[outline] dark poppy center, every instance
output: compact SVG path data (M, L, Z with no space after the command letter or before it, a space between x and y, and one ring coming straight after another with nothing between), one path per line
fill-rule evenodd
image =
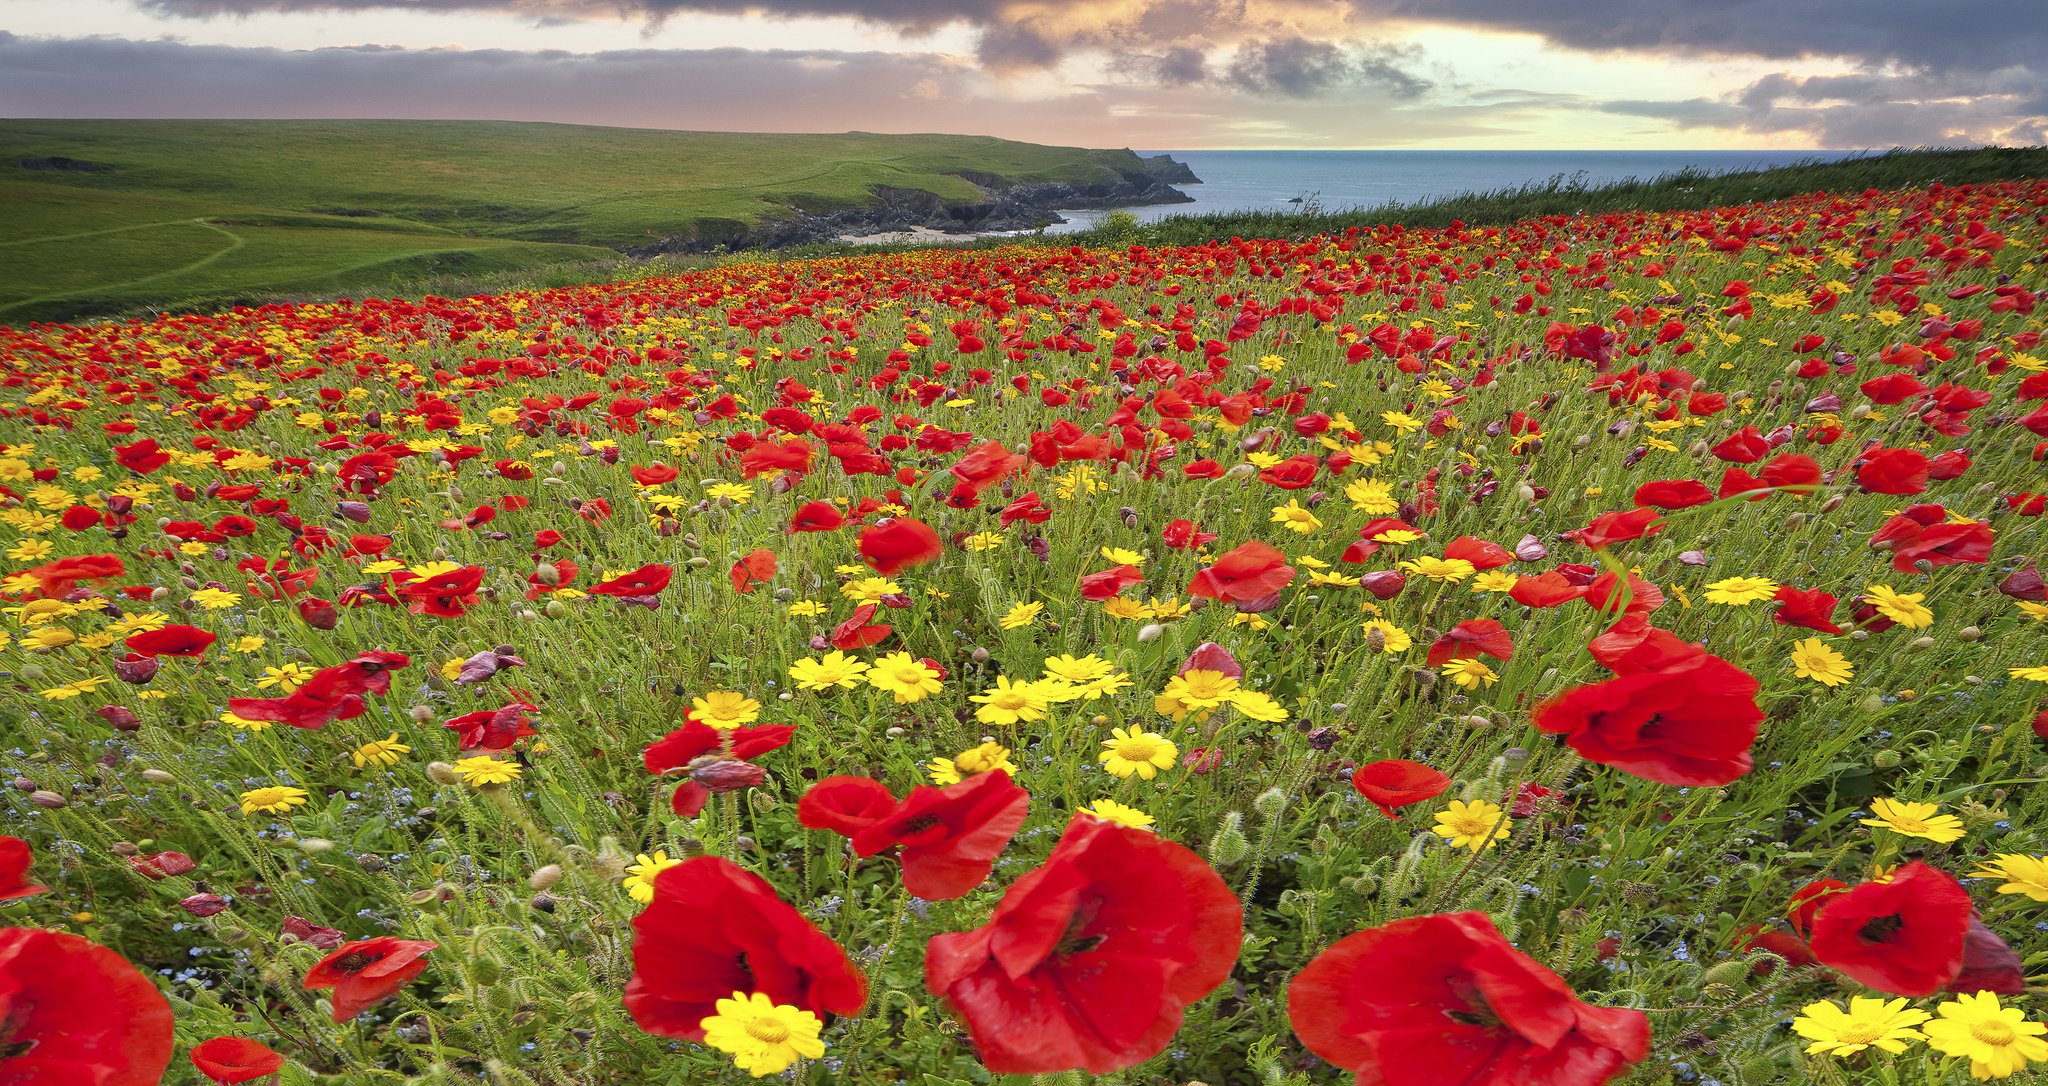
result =
M351 974L357 973L383 958L382 954L360 950L352 952L337 959L334 965L338 971Z
M900 835L908 836L917 834L932 828L940 823L940 819L936 815L928 814L922 814L903 823L900 828Z
M1096 897L1078 903L1055 950L1056 955L1067 955L1085 953L1096 949L1106 941L1107 935L1089 931L1104 902L1102 898Z
M1877 917L1865 923L1859 932L1862 939L1871 942L1886 942L1904 926L1902 917L1896 913L1884 916Z
M1442 1012L1446 1018L1461 1025L1472 1026L1490 1030L1502 1027L1504 1023L1471 978L1461 976L1448 979L1452 995L1463 1007L1448 1007Z
M19 1036L32 1009L32 1004L16 1001L0 1004L0 1062L23 1056L35 1048L37 1041L33 1038L24 1038Z

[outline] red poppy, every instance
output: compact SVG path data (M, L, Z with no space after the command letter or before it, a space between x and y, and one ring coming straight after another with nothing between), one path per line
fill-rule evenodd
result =
M1745 426L1727 438L1713 446L1711 450L1716 457L1727 462L1742 464L1752 463L1762 459L1769 451L1770 445L1754 426Z
M1294 579L1296 570L1287 564L1280 552L1260 541L1253 539L1218 557L1214 564L1197 572L1187 588L1191 595L1243 604L1274 596Z
M17 837L0 835L0 903L48 893L51 888L28 881L33 863L32 849L27 842Z
M937 533L924 523L908 518L899 517L864 529L858 538L858 549L863 561L881 575L891 576L904 569L924 564L939 558L943 552L943 546Z
M1130 586L1143 583L1145 575L1134 565L1120 565L1109 570L1083 575L1080 579L1081 594L1085 600L1102 601L1116 596Z
M1205 861L1189 850L1153 833L1078 814L1044 864L1019 878L1005 894L988 923L971 931L938 935L930 941L925 965L926 984L962 1017L986 1068L995 1074L1040 1074L1080 1069L1102 1075L1136 1065L1163 1051L1181 1023L1183 1009L1221 984L1236 962L1243 920L1238 900Z
M1168 524L1162 532L1162 538L1167 546L1177 549L1188 550L1197 549L1218 538L1215 534L1202 532L1198 523L1185 519L1176 519Z
M834 647L847 652L872 646L886 640L894 632L890 624L870 622L878 612L878 605L874 603L863 603L844 621L834 628L828 639Z
M1779 588L1773 599L1781 605L1772 615L1775 622L1814 630L1831 634L1840 634L1843 630L1831 620L1838 603L1836 596L1819 590L1803 590L1787 584Z
M531 726L532 718L528 715L536 711L536 706L523 703L513 703L496 710L484 710L453 717L444 722L445 727L458 733L460 751L467 752L481 750L496 751L510 749L519 739L539 733Z
M337 1024L352 1020L364 1010L391 997L426 970L425 955L439 945L434 943L381 936L342 944L310 969L302 984L309 991L333 988L332 1019Z
M124 577L127 572L125 564L117 555L85 555L67 557L29 569L25 575L37 581L43 598L61 599L77 589L80 581L103 581Z
M999 483L1027 462L1026 457L1012 453L1001 441L991 440L971 450L949 470L971 494L978 495L989 487Z
M236 715L248 720L283 722L297 728L318 729L335 720L352 720L366 712L365 696L388 694L392 671L409 665L410 659L405 654L383 651L361 653L352 661L322 669L288 697L265 699L229 699L228 709Z
M1868 987L1898 996L1921 997L1940 991L1956 978L1963 965L1965 940L1974 910L1968 892L1951 876L1916 860L1902 865L1887 882L1869 882L1824 898L1812 922L1811 950L1823 964Z
M1676 510L1709 503L1715 499L1715 495L1702 484L1693 480L1652 481L1638 487L1633 496L1633 503L1640 507L1646 506L1667 510Z
M171 656L199 658L217 639L215 634L187 625L173 624L155 630L140 632L129 636L124 643L129 651L146 657Z
M1788 901L1786 909L1786 918L1795 933L1802 939L1810 937L1812 928L1812 920L1828 896L1850 889L1847 883L1831 878L1823 878L1809 883L1794 893Z
M1865 455L1856 476L1859 487L1866 492L1893 495L1911 495L1925 491L1928 481L1928 458L1917 450L1894 448L1879 448Z
M1029 795L1002 770L976 774L944 788L917 786L890 815L869 823L851 838L856 851L863 856L871 856L900 844L903 884L914 896L927 900L949 900L966 894L986 880L995 860L1022 824L1028 811Z
M1389 759L1372 762L1354 770L1351 782L1359 794L1379 808L1390 819L1400 819L1397 809L1434 798L1448 789L1451 779L1446 773L1420 763L1404 759Z
M1513 553L1495 543L1472 536L1460 536L1445 546L1446 559L1462 559L1473 565L1476 570L1483 571L1495 569L1509 564L1517 560Z
M1935 524L1895 544L1892 564L1895 571L1903 573L1918 572L1922 561L1933 567L1964 563L1984 563L1988 561L1995 541L1995 534L1989 525L1979 522Z
M637 485L643 487L657 487L674 481L679 475L678 469L670 465L658 463L645 467L630 464L628 470Z
M112 447L116 461L120 466L141 474L149 474L169 464L172 458L170 453L163 451L155 439L146 437L128 445L116 445Z
M592 594L620 597L640 597L657 595L670 584L674 570L665 564L653 563L593 585L587 591Z
M1513 640L1499 621L1491 619L1474 619L1460 622L1433 642L1428 652L1426 662L1428 667L1437 668L1454 659L1476 659L1483 655L1504 661L1509 660L1513 653Z
M157 1086L173 1055L173 1017L169 1003L147 976L116 953L77 935L44 929L0 928L0 1082L13 1086Z
M1595 551L1603 550L1616 543L1634 540L1663 531L1666 525L1662 520L1661 511L1653 507L1604 513L1594 517L1587 527L1564 533L1568 537L1574 539Z
M730 578L736 592L743 594L751 593L755 584L766 583L776 575L778 568L777 558L774 552L764 549L755 549L731 567Z
M1519 577L1507 595L1517 603L1534 608L1555 607L1582 597L1586 587L1574 585L1557 571L1548 571L1540 575Z
M829 501L807 501L795 511L789 532L810 532L835 530L843 525L844 517L840 510Z
M810 829L827 829L851 839L876 822L894 813L898 806L898 799L885 785L869 778L845 775L824 777L809 787L799 801L797 812L800 824Z
M1039 525L1050 519L1051 511L1042 505L1040 495L1034 491L1030 491L1011 502L999 512L999 524L1005 528L1020 520Z
M797 725L756 725L739 727L723 731L693 719L686 712L682 726L651 744L643 752L643 763L648 772L659 776L689 769L714 754L723 754L734 760L749 761L788 744L796 729ZM711 792L692 775L680 781L671 798L672 809L679 817L692 818L699 815Z
M1261 481L1281 489L1289 490L1302 489L1312 484L1320 466L1314 457L1304 454L1298 454L1264 469L1257 476Z
M1598 1086L1647 1056L1652 1031L1642 1011L1588 1005L1555 973L1511 946L1484 912L1466 912L1402 919L1350 935L1316 957L1289 985L1289 1016L1295 1032L1309 1051L1355 1073L1358 1086L1429 1086L1453 1082L1469 1086Z
M1621 578L1611 571L1595 578L1585 586L1583 599L1597 612L1607 616L1617 612L1627 615L1647 614L1661 608L1665 602L1665 596L1657 586L1632 573L1628 574L1624 592Z
M1589 642L1588 652L1603 666L1620 676L1672 668L1705 654L1705 650L1699 645L1685 641L1668 632L1652 626L1646 615L1634 614L1625 617Z
M1796 495L1809 493L1816 489L1822 481L1824 474L1819 464L1808 455L1787 453L1778 455L1765 464L1761 471L1762 481L1779 491Z
M777 1003L820 1014L857 1015L866 1002L866 980L836 943L778 897L768 882L720 857L704 856L681 861L655 875L653 902L634 920L634 972L624 994L624 1004L642 1030L667 1037L703 1040L702 1020L715 1013L715 1003L738 992L763 994Z
M479 566L465 566L451 571L409 581L397 588L397 595L408 600L407 609L412 614L439 617L459 617L478 601L478 593L485 571Z
M1656 782L1680 786L1718 786L1737 780L1751 769L1750 749L1763 716L1754 699L1761 685L1747 672L1710 653L1699 650L1669 666L1639 671L1569 690L1537 707L1532 720L1544 732L1564 735L1568 745L1587 759Z
M193 1047L189 1055L192 1063L203 1074L218 1083L235 1084L252 1081L278 1072L285 1063L284 1057L267 1046L248 1038L229 1036L222 1036L203 1041Z

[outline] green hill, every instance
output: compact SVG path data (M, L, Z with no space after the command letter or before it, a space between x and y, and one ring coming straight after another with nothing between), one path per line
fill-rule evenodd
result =
M878 134L796 135L659 131L513 122L0 120L0 324L232 302L282 295L404 291L436 277L464 278L618 258L615 249L673 236L738 237L758 221L802 211L825 213L869 204L878 189L923 191L952 204L981 198L962 174L1011 182L1099 182L1136 166L1131 152L1050 147L982 137Z

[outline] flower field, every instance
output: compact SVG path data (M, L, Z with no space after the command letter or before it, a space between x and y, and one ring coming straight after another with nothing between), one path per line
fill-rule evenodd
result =
M0 330L0 769L0 1086L393 1082L595 1086L716 1082L1264 1084L1961 1083L2048 1068L2038 974L2048 969L2048 584L2037 569L2048 490L2048 182L1809 196L1750 206L1105 251L1028 247L720 267L670 279L456 300L338 302L104 325Z

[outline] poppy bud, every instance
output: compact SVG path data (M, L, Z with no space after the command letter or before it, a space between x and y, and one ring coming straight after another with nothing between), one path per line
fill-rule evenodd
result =
M68 804L63 796L55 792L43 789L38 789L29 793L28 801L38 807L52 810L65 808Z
M114 661L112 665L118 678L124 682L137 685L147 684L156 676L161 663L157 657L146 657L130 652L124 659Z
M371 518L372 513L371 508L367 503L355 501L338 502L336 508L336 515L355 523L367 523Z
M765 780L766 770L751 763L735 759L716 759L689 770L692 780L710 792L728 792L758 786Z
M158 769L145 769L140 772L140 776L145 780L154 783L164 784L173 782L175 778L172 774Z
M201 893L188 896L179 901L179 905L193 916L202 918L215 915L229 908L227 900L218 895L210 893Z
M97 708L96 713L112 727L119 731L134 731L139 729L141 725L140 719L131 711L124 707L108 705Z
M1237 812L1230 812L1225 816L1222 828L1211 838L1208 849L1212 863L1220 867L1232 866L1243 861L1250 853L1250 843L1239 827L1242 816Z
M1407 581L1405 575L1397 571L1385 570L1365 574L1360 579L1360 586L1378 600L1390 600L1399 595L1405 588Z
M427 775L437 783L445 785L453 785L461 783L461 776L452 765L444 762L436 761L429 763L426 769Z

